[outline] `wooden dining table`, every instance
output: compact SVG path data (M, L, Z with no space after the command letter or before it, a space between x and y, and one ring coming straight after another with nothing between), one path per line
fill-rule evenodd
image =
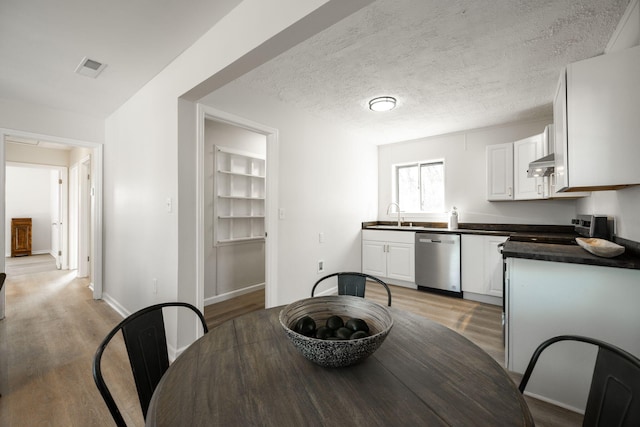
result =
M358 364L342 368L325 368L306 360L288 340L278 320L282 306L243 315L214 328L184 351L169 368L154 392L146 418L146 426L457 426L533 426L534 422L524 399L504 369L483 350L459 334L438 323L402 310L390 308L394 324L387 338L375 353Z

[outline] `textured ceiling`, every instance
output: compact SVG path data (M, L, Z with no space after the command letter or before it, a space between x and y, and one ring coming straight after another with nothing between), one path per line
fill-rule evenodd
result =
M628 0L519 0L378 0L372 4L231 83L227 90L237 87L283 102L354 131L374 143L387 143L499 124L522 119L534 119L551 115L553 94L562 68L568 63L602 54L628 4ZM368 111L368 99L389 94L399 99L396 109L385 113Z

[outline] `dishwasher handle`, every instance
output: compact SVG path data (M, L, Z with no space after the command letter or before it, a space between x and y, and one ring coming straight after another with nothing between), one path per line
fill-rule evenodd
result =
M428 243L441 244L454 244L457 242L456 241L452 239L448 239L442 240L443 239L423 238L419 238L417 243L423 243L430 244Z

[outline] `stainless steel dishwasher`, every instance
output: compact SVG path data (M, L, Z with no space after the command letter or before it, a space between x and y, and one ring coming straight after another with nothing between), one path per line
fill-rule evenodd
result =
M415 280L419 289L436 291L454 296L462 297L461 282L461 269L460 265L461 253L461 240L459 234L440 233L424 233L416 232L415 237Z

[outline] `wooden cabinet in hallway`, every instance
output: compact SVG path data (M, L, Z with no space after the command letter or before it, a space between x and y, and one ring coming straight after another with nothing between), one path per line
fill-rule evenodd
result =
M12 218L11 225L11 257L24 256L31 255L32 245L32 218Z

